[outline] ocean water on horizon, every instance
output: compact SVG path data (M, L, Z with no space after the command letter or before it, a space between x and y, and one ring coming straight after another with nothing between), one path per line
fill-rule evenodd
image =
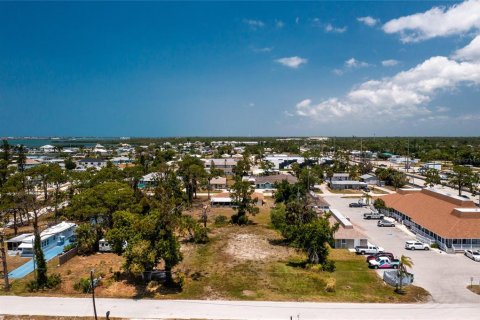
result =
M46 145L60 146L67 147L77 147L81 146L88 147L92 147L96 145L96 143L101 143L106 140L114 140L111 138L99 138L98 140L92 139L87 139L89 140L83 139L6 139L10 145L23 145L28 148L37 148Z

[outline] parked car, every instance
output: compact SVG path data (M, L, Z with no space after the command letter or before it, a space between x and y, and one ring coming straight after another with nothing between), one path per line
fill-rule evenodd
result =
M391 221L383 219L377 222L377 226L380 227L395 227L395 223Z
M371 190L367 187L363 189L365 192L370 192Z
M410 241L406 241L405 245L405 249L412 250L429 250L430 248L430 246L424 243L418 241L412 240Z
M477 262L480 262L480 252L479 250L473 251L475 250L465 250L464 254L469 258Z
M367 263L369 263L369 267L376 269L392 269L390 268L396 269L399 267L400 263L401 262L397 259L391 259L387 257L378 257L377 259L371 260Z
M384 217L384 215L378 212L371 212L369 213L364 213L363 218L368 220L373 219L383 219Z
M391 259L394 259L394 255L392 253L386 252L381 252L379 253L375 253L377 254L367 256L366 262L371 261L369 260L374 260L380 257L387 257Z
M372 245L369 245L365 246L356 246L355 249L356 253L361 255L370 254L383 253L384 251L385 250L381 247L376 246Z
M352 202L354 203L350 203L349 206L350 207L363 207L363 204L356 202Z

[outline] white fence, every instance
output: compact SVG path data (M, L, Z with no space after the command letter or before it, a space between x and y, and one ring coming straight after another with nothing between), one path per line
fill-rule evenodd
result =
M396 286L401 284L400 283L399 271L395 270L396 271L385 271L383 275L383 280L388 284L392 286ZM405 286L409 285L413 283L414 278L413 274L409 273L406 273L402 279L402 285Z

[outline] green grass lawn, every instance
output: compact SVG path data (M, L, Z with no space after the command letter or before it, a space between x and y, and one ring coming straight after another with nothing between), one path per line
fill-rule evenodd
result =
M301 267L305 257L292 249L282 248L287 251L288 255L283 254L258 261L239 261L222 251L228 237L239 232L243 233L247 232L259 236L273 237L269 240L279 239L274 230L267 230L258 225L243 227L223 227L209 244L199 247L183 264L182 268L188 268L184 290L175 298L194 299L216 298L240 300L308 301L357 302L419 302L428 299L428 292L419 287L411 286L406 288L404 294L398 294L394 292L394 288L385 284L373 270L368 269L365 258L358 256L343 249L332 250L331 257L336 263L337 269L332 273L319 271L315 268L309 268ZM277 245L272 245L271 250L275 251Z

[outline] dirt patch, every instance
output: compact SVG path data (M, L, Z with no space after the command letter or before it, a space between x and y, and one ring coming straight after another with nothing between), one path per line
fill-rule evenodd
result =
M256 261L262 261L280 253L282 255L288 255L287 249L282 247L274 246L270 244L267 237L259 235L247 233L240 233L238 234L234 234L229 237L227 246L226 247L226 252L236 260L245 261L251 260Z

